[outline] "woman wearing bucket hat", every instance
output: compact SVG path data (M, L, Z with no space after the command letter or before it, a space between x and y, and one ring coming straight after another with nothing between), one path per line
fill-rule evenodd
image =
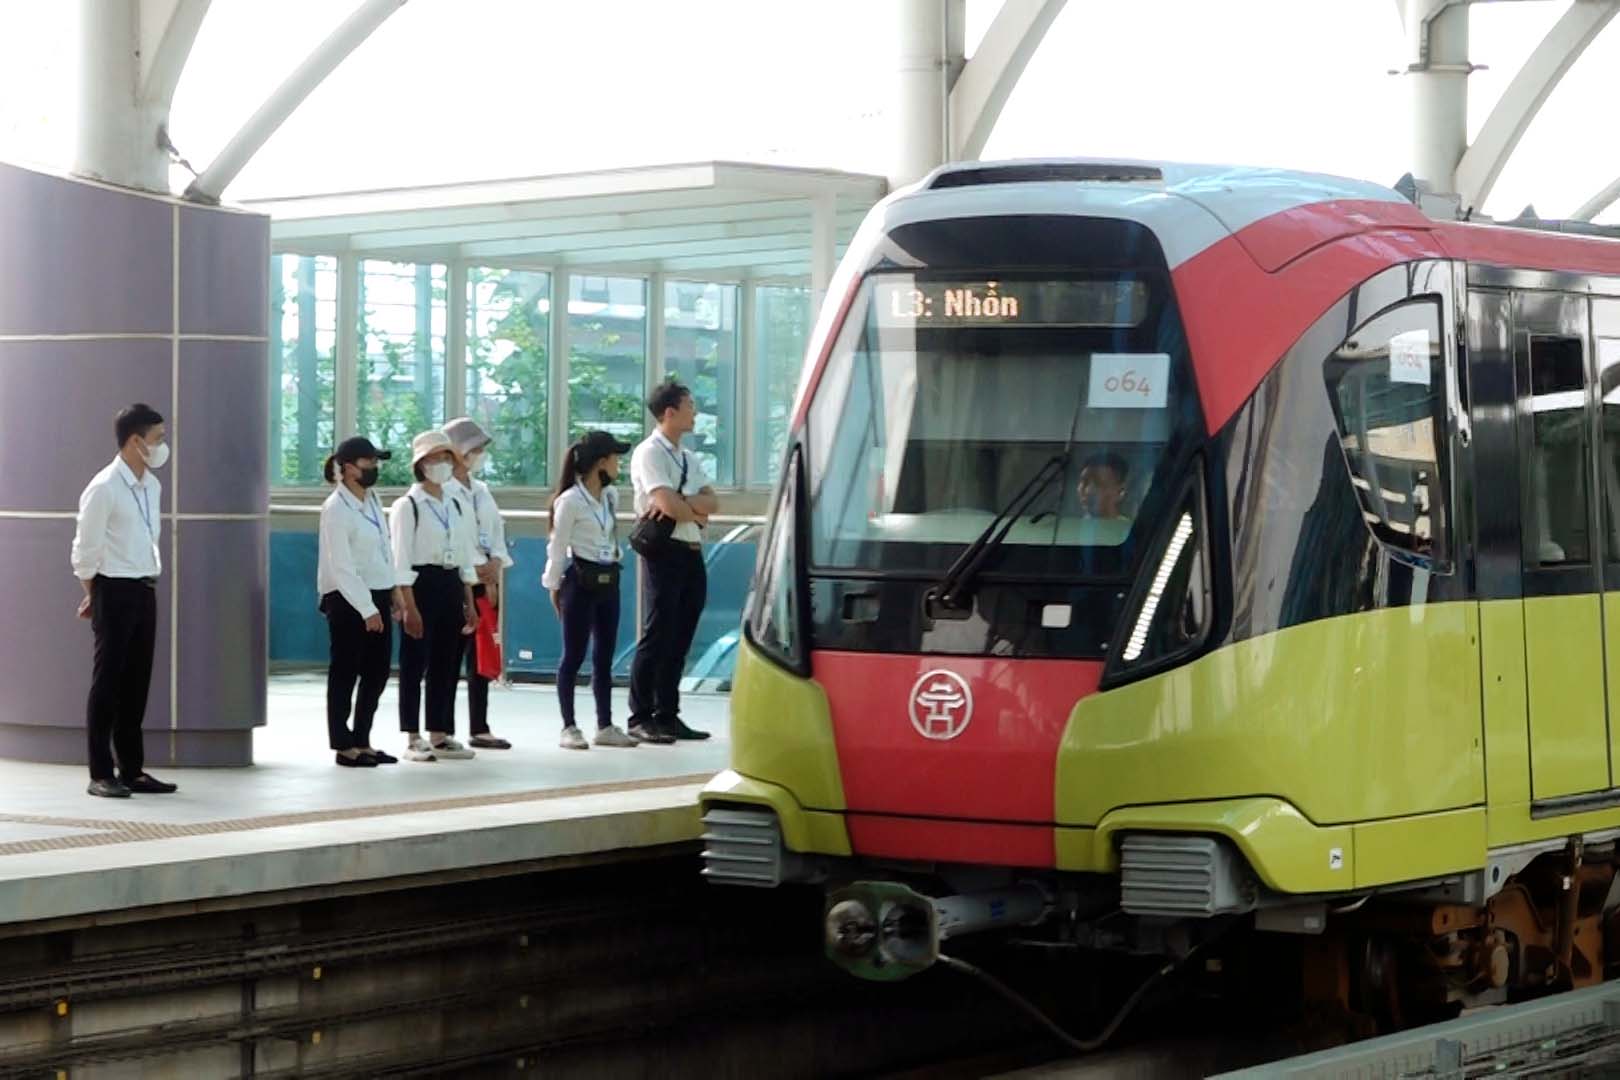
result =
M417 481L391 508L392 537L407 636L401 644L399 704L401 730L407 734L406 760L422 762L472 758L475 753L453 738L458 664L461 658L462 636L472 634L477 626L471 587L478 581L474 566L476 538L471 510L447 485L452 484L454 450L448 437L438 430L420 433L412 442L412 468ZM426 675L426 740L420 733L421 684Z
M568 449L551 509L547 562L541 579L563 624L564 652L556 680L564 726L560 741L562 748L583 750L590 747L575 721L574 694L577 675L590 645L593 663L591 682L597 717L596 746L634 748L636 740L612 723L612 663L620 613L620 553L615 522L617 494L612 484L619 474L620 456L632 448L607 431L590 431Z

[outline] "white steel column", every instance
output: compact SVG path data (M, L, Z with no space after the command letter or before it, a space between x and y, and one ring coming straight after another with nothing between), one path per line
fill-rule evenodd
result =
M1449 0L1408 0L1404 14L1410 66L1407 73L1410 84L1411 161L1414 178L1426 182L1435 193L1455 193L1456 171L1467 149L1467 79L1469 72L1469 17L1467 5Z
M737 444L737 476L735 486L742 489L752 486L755 478L758 433L755 426L764 420L756 414L755 403L759 358L757 323L757 285L750 277L739 281L738 328L738 365L736 418L741 436Z
M169 99L146 104L137 97L141 80L141 0L80 0L78 40L78 93L74 171L80 175L164 194L169 193L167 153L159 147L157 131L167 121Z
M337 266L335 369L335 429L337 442L356 433L357 421L360 347L360 313L359 308L360 258L351 251L338 255Z
M445 415L448 419L466 415L467 353L467 304L468 266L463 260L449 262L447 269L446 385Z
M946 153L947 62L945 16L948 0L886 0L894 19L897 49L890 106L894 153L889 174L891 190L912 184L944 162Z
M651 392L666 377L665 310L666 275L662 271L651 274L646 280L647 302L645 325L646 329L646 338L643 400L650 398ZM644 426L650 423L650 414L643 416Z
M811 229L811 319L813 323L827 294L836 262L836 196L824 193L815 196L812 200Z
M566 269L558 268L551 273L550 364L548 403L548 465L546 479L548 483L554 482L571 441L569 437L569 377L570 373L568 307L571 284L570 274Z

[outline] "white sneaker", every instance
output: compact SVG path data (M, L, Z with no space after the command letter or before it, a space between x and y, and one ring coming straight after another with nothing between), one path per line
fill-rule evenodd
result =
M589 744L583 734L577 726L569 725L563 729L559 742L560 746L565 749L578 750L584 750L589 749Z
M436 757L449 760L463 760L475 758L476 753L452 737L447 736L442 741L432 744L431 748Z
M431 744L419 734L409 736L403 757L408 761L415 762L433 762L437 759Z
M594 738L594 745L608 747L633 748L639 745L638 741L616 726L610 726L603 728L599 728Z

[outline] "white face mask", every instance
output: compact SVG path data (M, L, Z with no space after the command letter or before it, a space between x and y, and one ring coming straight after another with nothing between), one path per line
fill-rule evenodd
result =
M155 469L162 468L168 461L170 452L168 444L164 442L151 447L141 444L140 451L143 459L148 467Z
M424 467L423 471L428 481L437 486L442 486L450 480L453 474L453 466L447 462L437 462Z
M487 459L487 454L483 451L478 451L467 456L467 468L470 475L477 475L482 471Z

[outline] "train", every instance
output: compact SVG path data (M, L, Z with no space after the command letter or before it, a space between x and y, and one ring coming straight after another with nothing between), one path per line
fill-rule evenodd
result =
M1060 159L947 165L874 206L839 263L812 335L748 603L731 694L731 765L703 788L704 872L717 885L822 887L828 956L866 979L902 979L940 960L953 937L995 930L1090 947L1185 958L1230 926L1309 941L1309 992L1387 1024L1598 981L1620 956L1620 765L1620 242L1565 223L1436 220L1392 187L1284 169Z

